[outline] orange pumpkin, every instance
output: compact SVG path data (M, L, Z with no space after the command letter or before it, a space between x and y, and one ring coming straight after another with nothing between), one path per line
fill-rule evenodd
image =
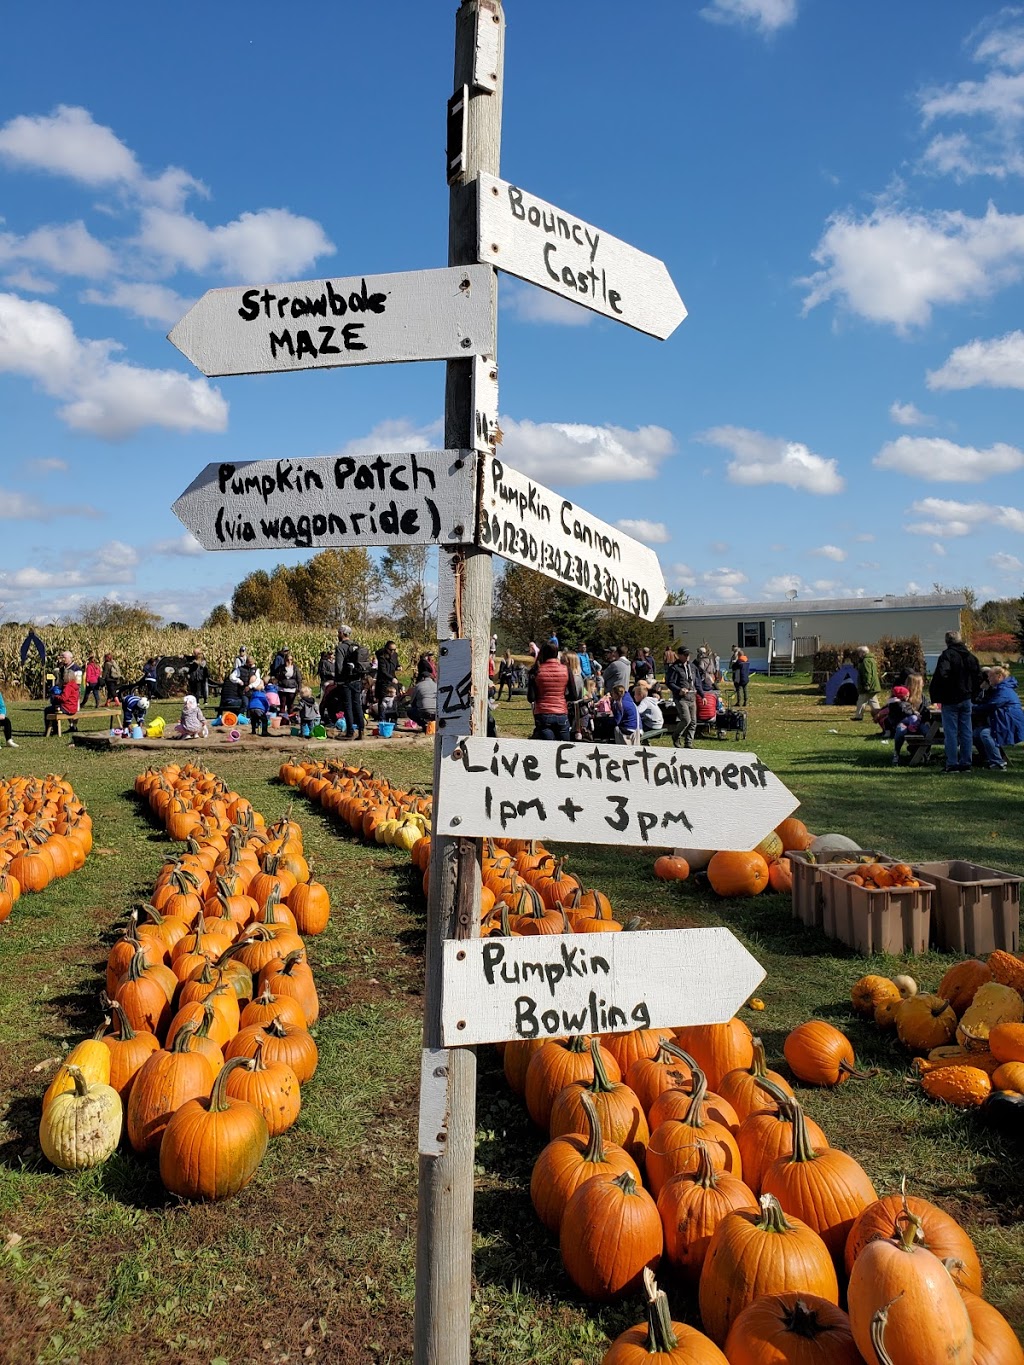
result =
M685 880L689 875L690 870L689 865L684 858L668 855L662 855L655 861L654 870L655 876L660 880L670 881L675 880Z
M708 866L707 875L712 889L721 897L746 897L756 895L763 891L768 883L768 861L754 849L748 852L719 851L714 854Z
M790 860L785 857L780 857L769 865L769 885L772 890L778 893L788 894L792 892L792 872Z
M791 850L802 851L807 849L814 842L814 837L808 830L805 824L795 817L788 817L779 824L775 829L786 851Z

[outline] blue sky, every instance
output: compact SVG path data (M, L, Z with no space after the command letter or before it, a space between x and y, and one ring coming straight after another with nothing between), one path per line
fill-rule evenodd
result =
M503 457L657 548L668 583L708 602L929 591L933 583L974 586L981 597L1019 595L1024 584L1024 9L948 0L672 0L575 6L508 0L502 176L666 262L690 316L662 343L503 276L498 282ZM291 556L199 552L169 509L205 463L439 446L444 374L436 363L206 380L165 340L168 329L207 288L437 267L446 264L445 106L451 87L455 0L402 0L386 5L229 3L90 7L60 1L10 12L0 66L0 619L51 619L98 595L147 600L167 618L199 622L243 574Z

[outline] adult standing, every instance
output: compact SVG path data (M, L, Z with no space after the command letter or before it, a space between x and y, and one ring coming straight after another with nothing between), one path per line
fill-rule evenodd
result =
M200 706L206 703L209 697L210 676L209 669L205 655L200 649L195 649L188 666L187 675L189 694L195 697Z
M282 714L290 715L294 709L296 697L302 685L302 677L290 650L284 649L280 663L271 675L271 681L276 683Z
M603 685L605 692L610 694L618 685L628 689L630 677L630 664L627 652L623 646L609 648L607 652L607 658L603 671Z
M377 668L375 682L375 698L378 708L378 714L381 701L390 687L397 687L397 676L400 665L399 653L394 640L389 640L377 656Z
M945 759L945 772L964 772L971 770L973 749L972 704L981 687L981 673L979 661L967 648L960 632L947 632L945 636L946 648L939 657L929 687L929 698L941 706Z
M102 673L102 680L106 691L105 707L115 707L119 705L117 695L123 679L122 670L113 653L109 652L104 655Z
M558 647L548 641L540 648L537 662L531 672L533 687L533 706L535 727L533 735L534 739L570 741L567 695L569 680L568 668L558 659Z
M582 705L584 697L584 683L578 655L571 651L565 651L562 659L568 674L566 690L566 699L572 737L576 739L582 738Z
M694 669L699 674L704 691L715 689L717 682L718 662L717 658L706 645L701 645L698 649Z
M100 688L102 676L102 670L95 654L89 653L84 670L84 689L82 699L82 708L86 706L90 693L94 699L94 710L100 706Z
M858 693L856 709L852 720L861 721L865 707L869 709L873 718L882 707L879 695L881 683L876 659L867 645L862 645L855 651L855 659L858 677Z
M363 687L369 659L368 651L354 642L350 627L344 625L338 629L338 638L335 650L335 685L340 686L348 740L362 738L365 723L362 702Z
M655 674L654 660L651 656L649 648L639 648L633 664L633 675L636 682L651 682Z
M503 689L507 689L508 698L511 702L513 688L516 678L516 662L510 648L506 650L499 663L497 679L496 701L500 701Z
M673 696L676 705L677 721L672 733L674 747L693 748L696 723L696 699L698 692L703 693L704 687L690 659L690 649L684 645L679 651L675 663L670 665L666 682Z
M749 660L738 644L732 648L729 664L732 682L734 689L734 705L738 707L746 707L748 703L748 686L750 673Z
M594 675L593 662L591 658L587 642L581 641L577 646L576 654L579 660L581 674L584 684Z

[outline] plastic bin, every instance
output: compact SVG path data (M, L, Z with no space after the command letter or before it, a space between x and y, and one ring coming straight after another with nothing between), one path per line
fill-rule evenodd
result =
M822 855L813 862L809 862L806 851L790 850L783 854L790 862L792 881L792 898L793 916L810 928L823 928L823 903L821 885L822 872L826 867L842 865L848 869L859 858L866 856L879 863L888 864L896 860L878 852L867 850L855 854L847 851Z
M932 929L934 942L939 949L977 957L1001 948L1015 954L1019 949L1019 924L1022 878L962 860L951 860L914 864L915 876L933 883L936 889L933 905Z
M378 722L377 731L379 738L389 738L393 736L395 728L395 722Z
M905 953L919 954L927 951L930 939L933 886L923 881L919 887L872 888L859 886L845 879L843 870L824 868L820 884L823 902L823 927L826 935L840 940L863 955L882 953L900 954Z

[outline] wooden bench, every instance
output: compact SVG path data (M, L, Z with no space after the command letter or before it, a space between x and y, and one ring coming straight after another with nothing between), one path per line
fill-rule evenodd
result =
M932 748L941 738L941 718L937 717L928 722L922 730L906 736L904 742L904 747L910 751L910 757L909 766L914 767L926 766L930 760Z
M111 729L115 720L120 721L120 713L96 708L89 711L80 708L75 714L68 714L58 711L55 716L47 720L44 737L53 735L62 736L66 727L70 731L77 731L86 719L97 719L102 721L102 725L94 728Z

